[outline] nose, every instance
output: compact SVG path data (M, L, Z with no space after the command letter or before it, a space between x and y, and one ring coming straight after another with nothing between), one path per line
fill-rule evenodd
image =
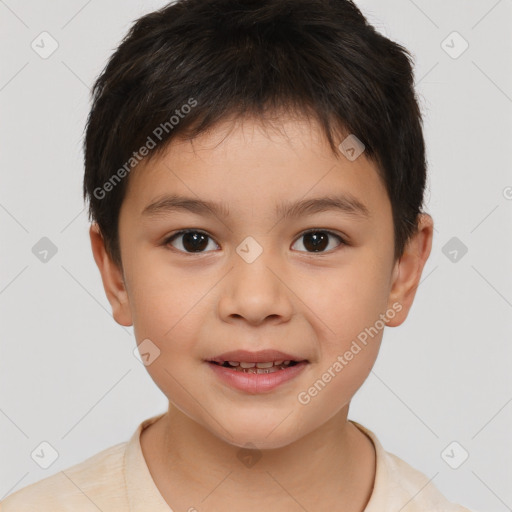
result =
M288 321L293 314L293 304L291 300L293 293L290 289L283 272L272 258L264 252L253 262L249 263L235 253L233 259L234 268L228 274L224 280L218 304L218 312L222 320L227 322L244 321L254 326L259 325L266 321L277 324Z

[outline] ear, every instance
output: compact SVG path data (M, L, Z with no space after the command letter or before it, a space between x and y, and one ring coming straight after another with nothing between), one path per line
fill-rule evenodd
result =
M393 303L398 303L403 307L399 310L394 308L397 312L395 316L387 321L386 325L392 327L401 325L405 320L412 305L424 266L430 254L431 250L433 234L433 221L431 216L427 214L420 214L418 221L418 226L417 231L411 238L406 246L403 254L395 264L393 271L392 282L388 303L388 308L391 308Z
M132 320L131 311L122 271L119 268L111 259L105 247L104 240L97 223L93 223L90 227L89 231L93 255L100 272L105 291L112 308L113 316L117 323L124 326L132 326Z

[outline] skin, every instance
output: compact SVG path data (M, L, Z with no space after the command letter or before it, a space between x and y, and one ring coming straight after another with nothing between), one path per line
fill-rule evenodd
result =
M120 213L119 232L123 270L112 263L96 224L90 230L92 249L115 320L123 326L133 325L137 344L148 338L161 352L146 370L169 400L168 413L141 433L142 451L159 492L174 510L220 511L233 502L241 511L363 511L370 497L375 477L375 453L372 441L347 419L350 402L371 371L378 353L384 329L368 339L368 343L306 406L297 400L298 393L309 389L362 332L385 314L387 327L400 326L408 315L432 244L433 220L427 213L418 218L418 229L398 261L393 260L393 228L391 204L373 163L363 154L353 161L333 154L317 123L283 117L274 129L251 117L235 124L226 121L191 141L173 140L162 155L132 171ZM252 350L273 348L301 356L310 362L301 374L271 392L251 394L227 386L215 377L206 359L237 348ZM275 204L349 192L367 206L371 216L364 218L333 210L294 218L275 217ZM228 204L229 218L178 211L145 218L140 212L167 192ZM194 253L181 236L166 245L165 240L181 229L199 229L209 235L200 253ZM247 263L235 250L248 235L254 238L264 251L253 263ZM303 232L311 228L331 232L327 245L315 253ZM248 441L257 447L262 458L248 468L236 456ZM335 235L345 238L346 246Z

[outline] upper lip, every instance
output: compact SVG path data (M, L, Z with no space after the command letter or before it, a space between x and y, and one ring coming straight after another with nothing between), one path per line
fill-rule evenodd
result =
M214 358L207 360L212 362L223 363L226 361L247 362L251 362L258 363L256 362L284 361L289 360L298 362L307 360L298 356L271 349L267 349L265 350L255 351L253 352L245 350L238 350L226 352Z

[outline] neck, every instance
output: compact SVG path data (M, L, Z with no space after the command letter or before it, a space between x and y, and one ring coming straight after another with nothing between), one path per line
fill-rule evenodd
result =
M362 512L370 498L375 475L375 452L371 440L353 424L347 421L348 406L342 409L321 427L284 447L251 451L225 442L170 404L168 412L141 433L141 445L145 460L158 489L171 508L187 510L194 505L201 510L212 512L225 510L225 503L236 503L237 508L250 512L263 509L267 512L299 509L299 505L308 510L338 510Z

